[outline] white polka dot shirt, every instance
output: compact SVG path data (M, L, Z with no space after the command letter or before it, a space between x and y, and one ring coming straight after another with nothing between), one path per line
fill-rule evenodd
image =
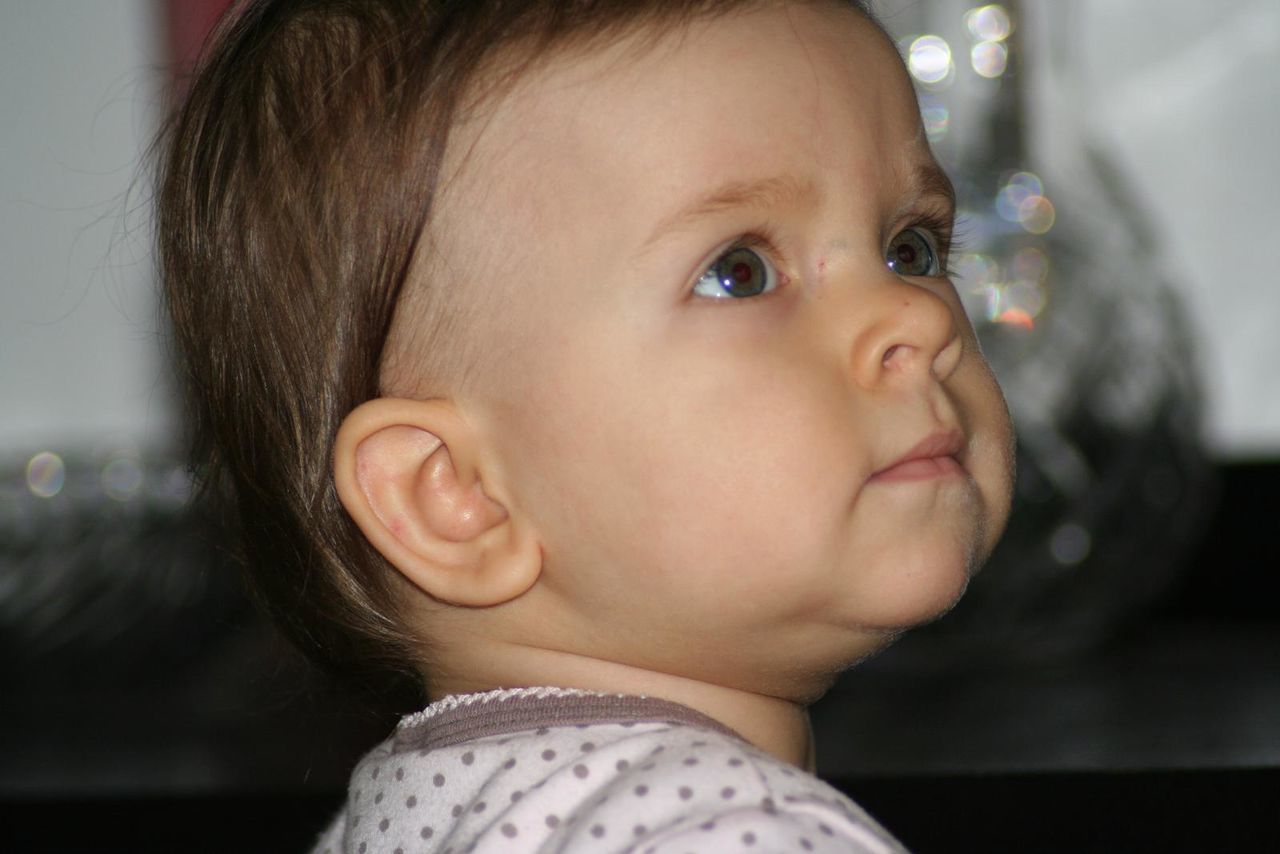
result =
M402 720L393 736L366 755L353 772L347 804L317 843L316 854L409 854L413 852L625 852L661 854L692 852L902 852L904 848L844 795L814 777L765 754L713 720L693 710L667 701L536 687L450 697Z

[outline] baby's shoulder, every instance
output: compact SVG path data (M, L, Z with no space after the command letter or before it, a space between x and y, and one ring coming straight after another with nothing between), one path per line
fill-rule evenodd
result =
M609 839L626 843L621 850L646 852L723 851L899 851L898 844L846 796L813 776L786 764L732 736L688 726L674 725L647 729L593 745L592 756L603 778L596 794L584 804L582 850L593 850L588 842ZM594 771L589 764L581 774L586 778Z
M524 720L508 714L518 707L501 707L485 721L472 712L455 718L434 717L417 729L413 720L398 735L369 753L354 771L348 805L325 840L334 850L395 851L471 850L476 851L641 852L730 851L897 851L902 849L849 799L813 776L777 760L717 725L692 720L603 719L589 714L563 721L575 706L557 707L558 720L544 713Z

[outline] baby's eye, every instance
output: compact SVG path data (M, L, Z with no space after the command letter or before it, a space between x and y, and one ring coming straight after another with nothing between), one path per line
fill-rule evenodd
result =
M937 249L932 238L922 230L912 227L899 232L889 243L885 258L888 267L901 276L940 276L942 271Z
M694 286L694 293L700 296L715 298L731 298L752 297L777 288L778 274L769 261L755 250L744 246L738 246L724 253L706 270Z

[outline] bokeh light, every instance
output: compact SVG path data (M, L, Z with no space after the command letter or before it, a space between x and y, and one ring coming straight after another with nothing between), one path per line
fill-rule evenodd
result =
M998 263L988 255L969 252L952 259L950 266L967 313L976 321L994 321L1000 310L1001 293L1000 286L1000 269Z
M1006 308L996 318L996 322L1009 326L1019 327L1028 331L1034 330L1035 326L1034 318L1025 311L1018 308Z
M998 4L990 4L970 9L963 17L964 24L969 33L975 40L991 42L1005 41L1012 32L1012 22L1006 9Z
M1068 522L1059 526L1050 537L1049 546L1050 553L1056 562L1063 566L1075 566L1082 562L1092 550L1092 538L1090 532L1078 523Z
M931 96L925 96L920 99L921 116L928 140L932 143L938 142L946 137L950 127L950 109L938 99Z
M970 55L971 64L975 72L983 77L991 79L998 78L1006 71L1008 60L1008 49L1002 42L984 41L976 44L971 48Z
M66 467L61 457L53 452L42 452L34 455L28 462L26 468L26 483L29 491L38 497L51 498L60 493L66 481Z
M951 49L946 40L936 35L922 35L912 41L907 51L907 65L912 76L918 81L928 86L939 88L945 86L954 76L954 66Z
M1038 195L1033 195L1024 199L1019 205L1017 219L1020 225L1027 231L1033 234L1042 235L1049 231L1056 221L1056 211L1053 204L1048 198Z
M1029 281L1014 281L1006 284L1004 290L1004 311L1016 311L1032 321L1042 313L1047 301L1046 291L1040 283Z
M995 204L997 214L1007 222L1018 223L1022 221L1020 211L1026 200L1034 196L1043 196L1044 192L1042 181L1034 173L1023 171L1014 173L1008 177L996 195Z
M1024 246L1003 264L989 255L971 252L957 256L951 264L956 282L967 312L977 322L997 323L1031 330L1035 328L1036 320L1045 310L1048 300L1047 280L1049 269L1049 258L1040 248Z
M127 501L136 497L141 489L144 479L143 472L138 460L131 455L119 455L109 460L103 468L100 479L103 490L110 498L119 501Z
M194 489L191 476L184 467L173 466L159 478L149 478L149 492L168 504L181 505L188 503L192 496Z
M1028 282L1042 284L1047 280L1050 264L1047 254L1042 250L1036 247L1024 247L1016 252L1010 262L1010 276L1014 281Z

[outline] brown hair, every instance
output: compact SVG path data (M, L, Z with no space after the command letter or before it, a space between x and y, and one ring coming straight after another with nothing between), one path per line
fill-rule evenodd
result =
M752 3L748 0L264 0L240 3L218 26L182 105L161 141L158 192L159 257L164 291L188 402L197 473L208 492L230 498L240 535L239 549L258 600L297 645L319 662L349 668L381 663L405 673L421 645L405 631L398 609L400 581L342 510L330 467L334 436L347 412L378 394L388 334L430 215L443 155L458 108L500 53L533 60L567 44L647 24L667 26ZM454 302L441 287L424 286L429 347L443 354L466 344L445 331Z

